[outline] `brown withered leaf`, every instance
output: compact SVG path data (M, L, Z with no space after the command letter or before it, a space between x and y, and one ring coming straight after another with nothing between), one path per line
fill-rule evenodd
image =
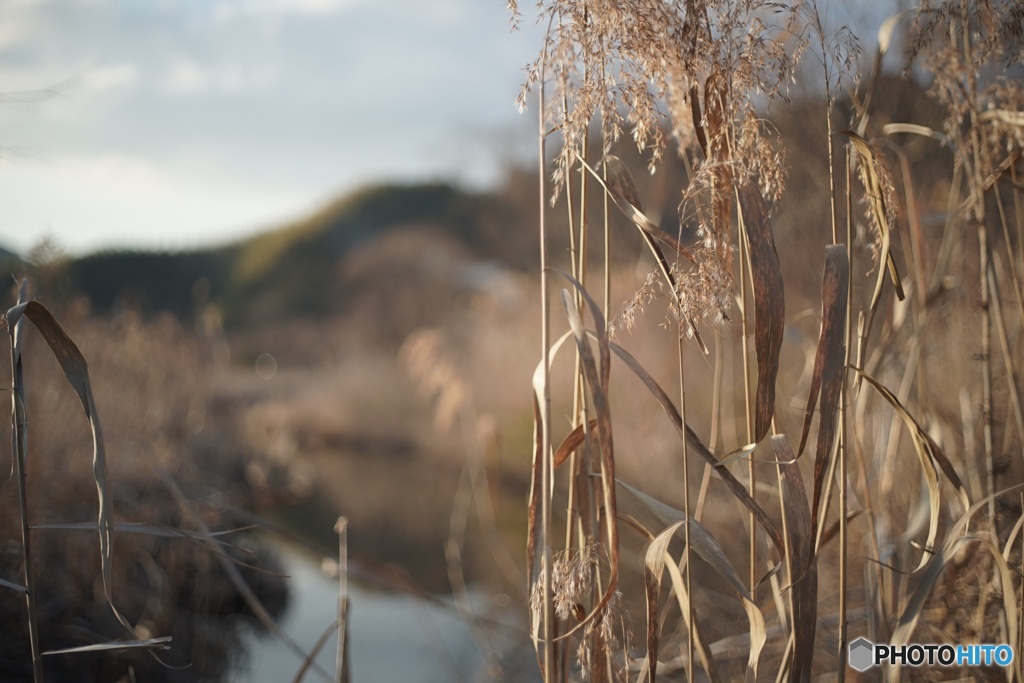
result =
M705 158L708 158L709 153L707 139L704 129L702 119L699 90L695 81L691 86L689 93L689 101L691 109L691 113L692 123L699 146Z
M822 285L822 319L818 345L800 442L797 453L798 457L802 455L807 439L822 380L824 366L835 360L838 351L842 351L844 342L843 327L836 328L837 322L844 325L847 300L849 263L845 245L828 245L826 249L826 259ZM843 269L841 281L840 277L839 268ZM841 247L842 257L838 256Z
M583 424L579 425L568 435L564 439L555 452L554 459L554 468L556 469L561 466L578 447L585 441L587 434L593 432L597 425L597 420L591 419L585 432Z
M821 496L837 431L838 410L843 386L843 371L845 363L845 332L849 275L849 259L845 244L827 245L822 287L822 322L812 379L798 453L802 455L805 446L814 409L820 390L821 398L817 445L814 472L814 486L812 502L812 521L816 530L821 502Z
M715 234L716 254L727 271L732 272L732 252L728 244L729 218L732 206L733 177L731 159L727 108L730 98L728 79L723 76L720 71L716 70L705 80L705 94L706 116L709 138L709 156L714 184L711 194L713 209L712 228Z
M816 560L813 553L814 530L804 483L785 435L772 436L773 451L780 471L783 504L789 543L787 549L792 582L791 591L793 614L794 650L790 681L809 681L813 658L817 616L817 581Z
M769 431L774 414L775 398L775 385L783 336L785 313L784 288L780 262L775 246L767 205L755 181L748 179L738 187L739 200L750 253L750 265L753 275L755 318L755 347L758 369L755 414L755 434L752 442L759 442Z

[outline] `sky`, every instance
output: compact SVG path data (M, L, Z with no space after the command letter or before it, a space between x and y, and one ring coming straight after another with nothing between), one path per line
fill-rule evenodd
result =
M179 249L222 243L301 218L346 192L372 182L454 181L475 189L498 182L504 164L533 150L532 116L518 114L514 104L528 65L540 48L540 32L529 14L518 32L510 32L504 0L5 0L0 5L0 246L23 253L48 238L73 255L109 248Z

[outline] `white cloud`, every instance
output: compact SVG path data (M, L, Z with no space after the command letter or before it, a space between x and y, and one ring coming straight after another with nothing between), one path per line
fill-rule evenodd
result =
M169 68L161 84L161 90L169 94L188 94L202 91L208 88L212 80L212 76L208 70L189 58L179 58Z
M116 188L118 193L123 193L134 198L145 198L159 192L159 188L167 186L168 180L154 163L140 157L126 154L111 153L89 155L70 155L55 159L53 163L63 178L105 193Z
M280 74L280 68L276 66L262 66L246 69L234 64L212 67L207 67L188 57L180 57L175 60L168 69L160 85L160 89L163 93L171 95L186 95L215 90L234 92L266 88L276 83Z
M299 13L310 14L328 14L333 13L352 3L346 0L274 0L266 3L273 9L288 10Z
M83 81L90 89L100 92L133 86L138 82L139 70L135 65L128 63L119 63L100 66L90 70L84 75Z
M256 227L273 225L309 209L309 197L289 190L232 183L157 164L135 154L105 153L60 156L44 168L26 169L0 163L0 192L11 224L19 226L15 235L0 235L0 245L25 251L46 235L55 235L61 244L77 254L106 246L141 246L173 248L216 243L251 232Z
M0 50L6 50L31 45L33 40L38 40L38 30L41 24L40 17L42 13L41 10L44 4L41 0L10 0L3 3L3 21L0 21Z

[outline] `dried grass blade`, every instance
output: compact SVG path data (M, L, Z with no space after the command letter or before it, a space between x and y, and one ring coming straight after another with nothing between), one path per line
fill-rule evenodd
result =
M707 132L710 144L708 161L712 179L711 201L712 205L712 229L715 233L716 253L726 271L732 272L733 257L729 244L729 218L732 208L732 192L734 183L732 145L730 139L733 116L729 109L732 102L728 79L721 70L715 69L709 75L704 84Z
M840 529L840 520L837 519L827 528L821 534L819 545L819 550L825 547L833 540L837 537ZM866 510L861 509L857 510L847 511L846 518L847 523L855 519L866 512Z
M877 161L869 143L854 130L843 130L839 132L850 138L862 163L858 164L859 175L872 210L872 215L881 239L881 256L884 260L899 300L904 301L905 295L902 284L890 246L891 242L889 211L885 203L882 180L877 169ZM880 266L870 306L873 315L880 298L882 285L884 278L883 271Z
M11 388L12 406L12 461L11 476L16 478L18 486L18 507L22 546L22 571L29 636L29 648L31 656L34 681L42 681L44 673L40 649L39 620L34 577L32 569L33 557L27 491L27 454L28 450L27 431L28 420L25 412L23 368L21 355L22 343L26 326L16 321L12 322L9 315L4 319L11 339L12 384ZM27 298L27 279L22 281L18 296L19 307Z
M657 671L657 660L660 636L659 609L661 583L669 544L676 531L684 522L677 522L667 528L651 541L645 554L644 580L647 614L647 663L650 683L655 683Z
M41 654L46 655L56 655L86 653L106 651L116 651L132 649L160 649L165 650L170 649L171 636L125 641L115 641L71 648L46 651Z
M542 491L541 474L544 454L542 420L542 414L536 394L533 403L534 414L533 449L527 523L527 575L529 579L529 588L531 592L537 577L535 573L537 562L537 535L538 519L540 515L540 498Z
M782 487L782 500L789 540L788 553L790 570L794 645L791 681L810 681L817 621L817 591L818 579L813 543L815 528L803 480L785 435L772 436L773 451L779 468Z
M680 242L647 217L643 211L635 185L627 168L618 157L607 155L602 162L607 176L607 181L580 157L579 161L598 181L622 212L637 226L656 261L660 272L675 301L679 303L680 292L670 265L658 243L660 241L691 262L696 263L694 257ZM692 317L687 316L686 323L695 340L705 355L709 354L709 349L703 340Z
M0 587L8 588L24 594L27 593L27 587L8 581L4 579L0 579Z
M691 112L691 120L698 143L705 159L709 158L709 151L706 133L704 129L701 111L699 90L696 82L693 82L689 91L689 101Z
M991 109L983 112L979 114L978 119L983 122L996 121L1010 125L1020 127L1024 127L1024 111L1020 111L1001 109Z
M749 594L743 581L732 565L724 551L707 528L694 519L690 518L690 536L693 549L700 557L717 571L742 597L749 598ZM673 526L686 522L688 517L683 511L662 502L620 480L616 484L620 489L628 494L623 500L621 508L627 511L632 507L638 507L652 515L660 524ZM685 540L685 536L681 532L679 538Z
M563 464L576 449L583 444L586 439L587 435L593 432L597 425L597 420L591 419L586 427L586 431L583 424L578 426L569 434L565 438L556 450L554 457L554 468L556 469Z
M49 311L41 304L35 301L26 301L7 311L6 318L9 329L14 329L23 316L32 322L47 343L81 402L91 429L93 441L93 471L98 497L98 529L103 583L105 596L116 617L127 630L134 632L133 628L113 604L112 571L113 516L104 442L93 396L86 360L78 348Z
M628 507L628 501L634 502L656 518L659 523L669 525L666 530L672 530L685 542L685 534L679 528L688 521L689 525L691 548L732 586L739 596L748 619L750 631L750 649L748 657L747 678L755 681L760 654L767 637L765 622L762 613L752 601L744 583L729 560L721 546L710 531L699 522L681 511L660 501L621 481L616 481L617 485L629 495L623 502L622 509ZM649 567L651 556L649 549L647 557Z
M304 679L306 674L325 645L330 638L339 627L339 621L334 619L322 633L306 657L297 671L293 679L293 683L300 683Z
M781 556L785 554L785 544L779 528L763 509L750 495L742 484L721 463L688 425L684 425L680 414L671 399L635 358L619 345L612 341L610 348L633 372L641 380L658 402L682 438L686 438L688 447L698 454L704 461L713 466L716 472L729 490L746 509L751 512L772 541Z
M721 680L714 662L712 651L701 634L701 630L697 622L690 623L688 614L692 613L689 608L690 597L686 589L686 585L679 568L673 558L668 557L665 565L672 580L673 589L676 595L687 632L692 633L694 640L694 649L711 682L719 683Z
M257 528L253 525L218 531L211 531L208 535L158 524L126 522L118 522L113 525L113 531L121 533L134 533L160 537L190 539L194 540L208 537L216 537L239 533ZM39 525L32 525L32 530L85 530L96 531L98 528L97 524L89 522L82 522L78 523L59 523Z
M750 265L753 276L755 315L755 347L758 369L755 414L755 434L752 441L759 442L769 431L774 414L775 404L775 385L783 336L785 315L784 286L779 258L775 246L767 205L757 185L748 179L738 187L739 200L750 253Z
M812 526L816 534L822 502L821 498L837 432L839 403L844 384L845 345L849 271L849 261L845 245L838 244L826 246L826 259L822 287L822 323L812 382L812 392L808 402L815 400L819 385L821 390L820 411L814 472L814 486L811 507ZM801 438L801 454L804 445L814 404L809 403Z
M945 141L945 136L941 133L929 127L923 125L907 123L890 123L884 125L882 128L883 133L887 135L891 135L900 133L917 135L934 139L940 141Z
M962 201L956 211L957 216L962 215L968 211L1003 178L1005 174L1013 168L1021 158L1024 153L1018 148L1011 153L996 167L990 171L978 186L972 188L968 197Z
M927 487L929 526L925 548L920 560L914 571L921 570L928 562L935 548L940 516L941 491L939 484L935 460L928 454L930 440L913 418L893 394L866 374L858 371L860 375L871 384L886 398L907 424L912 437Z
M645 589L650 590L651 586L648 582L648 576L656 578L658 590L654 592L654 596L660 599L661 578L666 566L670 573L672 584L686 629L694 639L694 648L711 681L720 681L710 647L704 642L698 622L690 624L689 619L691 612L689 605L690 597L679 567L668 551L668 544L674 534L685 540L685 533L679 533L679 528L684 521L671 525L656 537L647 527L630 515L623 515L623 519L649 540L649 546L645 556ZM652 680L657 667L656 652L649 653L642 663L636 681L643 681L651 671ZM660 632L660 626L656 616L657 604L648 614L648 620L654 615L654 621L648 624ZM655 555L660 550L660 556Z
M621 159L613 155L606 155L601 162L607 176L607 181L581 158L580 161L605 189L616 205L643 233L661 242L691 262L696 263L692 253L687 249L672 235L665 231L644 213L640 199L630 172ZM664 255L660 260L664 261Z
M914 13L909 10L890 15L881 25L877 34L877 50L873 61L871 75L867 83L866 91L862 105L857 108L861 112L857 119L857 129L862 132L866 128L868 119L868 112L872 111L871 103L877 87L883 60L889 49L895 29L900 20Z
M827 245L825 267L822 283L822 316L821 327L799 446L797 450L797 458L803 454L824 374L830 377L841 375L844 346L844 332L848 284L849 261L845 245ZM823 407L822 420L826 419ZM839 368L832 367L838 361Z
M595 369L599 369L599 374L595 375L595 380L600 382L601 391L606 395L610 372L610 361L611 355L609 347L610 341L608 330L601 307L597 304L583 285L573 276L557 269L551 269L569 281L580 295L587 306L594 321L595 329L594 335L598 344L599 364ZM582 326L582 320L576 312L576 318L579 322L579 328L573 327L572 332L576 337L578 344L585 340L586 335ZM571 311L566 311L570 318L570 326L573 326L573 315ZM571 310L576 311L574 302ZM563 291L563 303L566 301Z
M335 683L350 683L350 667L349 638L350 616L348 543L348 518L343 516L336 520L335 530L339 538L338 565L338 614L335 624L338 636L336 645L335 668ZM311 653L307 661L312 662L316 652L320 649L318 645Z
M934 467L938 467L958 493L964 510L970 509L971 505L966 489L955 468L942 449L889 389L870 376L863 372L855 369L857 373L869 382L894 408L904 420L912 436L916 448L923 464L925 459Z

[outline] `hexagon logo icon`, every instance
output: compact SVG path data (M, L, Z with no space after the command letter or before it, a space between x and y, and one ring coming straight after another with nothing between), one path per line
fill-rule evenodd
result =
M864 637L860 637L849 644L848 649L848 661L850 666L859 672L863 672L874 665L874 645Z

